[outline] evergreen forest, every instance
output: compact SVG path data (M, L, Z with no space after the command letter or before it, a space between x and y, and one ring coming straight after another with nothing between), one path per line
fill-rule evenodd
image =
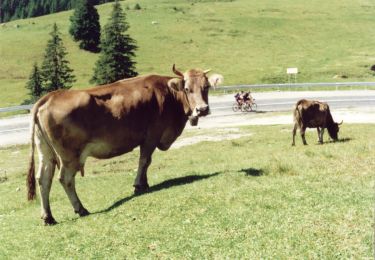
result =
M58 12L73 9L78 1L74 0L2 0L0 3L0 22L2 23L13 20L34 17ZM113 0L91 0L94 5L110 2L113 2Z

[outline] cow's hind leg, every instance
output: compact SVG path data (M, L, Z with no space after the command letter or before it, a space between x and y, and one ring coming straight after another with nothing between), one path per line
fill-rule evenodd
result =
M141 145L140 149L140 153L139 164L136 178L133 186L135 187L134 193L137 194L141 193L146 191L149 187L147 179L147 170L152 160L152 155L156 147L157 146L147 145Z
M40 159L39 166L37 174L37 180L39 185L39 189L41 198L41 217L44 221L46 225L53 225L57 223L53 217L51 211L49 198L51 186L55 168L55 161L44 158L41 158L43 159Z
M295 146L295 137L298 125L297 124L296 122L294 125L294 127L292 133L292 146Z
M306 128L307 127L303 126L300 128L300 132L302 140L304 145L308 145L307 144L305 137L305 134Z
M78 213L82 218L82 216L86 216L90 214L83 206L77 195L75 187L75 176L78 170L74 167L67 167L66 165L62 165L60 172L59 180L68 196L69 199L74 209L75 213Z
M39 164L36 178L39 185L39 189L41 200L41 217L46 225L53 225L57 223L53 217L51 211L49 197L56 164L54 157L52 152L42 137L39 134L36 139L36 143L38 150L39 160Z

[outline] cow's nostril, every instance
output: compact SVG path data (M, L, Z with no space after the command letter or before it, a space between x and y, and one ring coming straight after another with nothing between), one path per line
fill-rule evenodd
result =
M208 105L204 105L206 106L201 106L198 110L202 112L209 110L208 109Z
M203 106L202 106L198 108L197 107L198 114L201 116L205 116L209 114L209 106L207 105Z

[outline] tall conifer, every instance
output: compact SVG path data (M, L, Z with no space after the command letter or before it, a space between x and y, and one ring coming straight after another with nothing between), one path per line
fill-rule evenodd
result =
M47 92L52 91L59 89L67 89L71 88L73 82L75 82L75 78L73 74L72 75L73 70L68 66L69 62L65 58L67 53L64 46L57 27L56 22L53 26L53 31L49 34L53 37L48 41L41 69L41 73L43 81L43 86Z
M77 5L73 14L70 18L71 24L69 31L75 41L79 41L80 43L79 45L81 49L83 49L94 52L99 52L100 36L100 30L99 15L93 3L93 0L80 0Z
M102 40L100 57L96 64L91 82L99 84L106 84L125 78L133 77L139 74L135 71L135 63L133 59L135 56L135 51L137 48L135 41L125 32L130 28L126 21L126 17L121 7L120 3L117 1L113 4L113 8L110 19L104 28L104 36Z
M34 63L32 71L29 77L29 81L27 83L25 87L29 90L30 99L26 102L31 103L32 103L36 101L43 93L42 79L40 73L37 63Z

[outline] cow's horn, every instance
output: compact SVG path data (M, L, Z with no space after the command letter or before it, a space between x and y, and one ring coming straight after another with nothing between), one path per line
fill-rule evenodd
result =
M183 74L184 73L182 73L175 68L175 64L173 64L173 72L178 76L182 78L184 77Z
M339 123L338 124L338 125L342 125L343 124L343 120Z
M205 74L209 73L211 70L212 69L207 69L209 70L205 70L204 73Z

